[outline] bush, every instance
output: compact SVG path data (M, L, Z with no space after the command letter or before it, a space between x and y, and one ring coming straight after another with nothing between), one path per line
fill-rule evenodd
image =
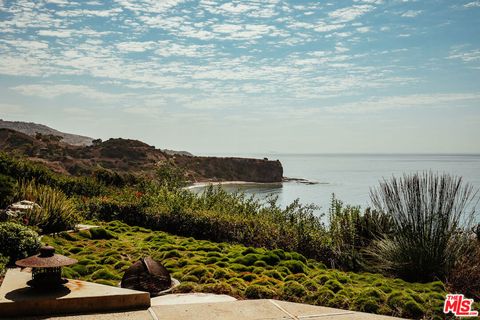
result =
M22 221L26 221L28 225L38 226L44 233L58 232L71 229L80 221L80 216L73 201L67 198L67 196L62 192L45 185L38 185L34 181L21 183L15 195L16 199L21 200L27 200L32 201L38 204L40 208L33 209L27 212L21 218Z
M0 276L1 278L4 274L6 270L6 267L9 261L9 258L4 256L0 254ZM0 286L1 284L1 279L0 281Z
M38 251L40 244L38 234L34 231L25 226L11 222L2 222L0 225L0 255L2 255L9 258L9 263L13 263L17 260L21 259L34 254Z
M359 271L364 269L365 259L363 249L369 246L373 240L382 238L391 233L392 224L389 216L381 212L368 209L362 214L359 207L345 206L342 201L336 199L333 194L329 211L329 235L331 243L332 253L331 259L334 267L340 268L346 270Z
M447 276L457 260L466 253L469 241L466 230L470 230L474 215L473 201L475 197L472 186L462 184L462 178L451 176L447 174L437 174L429 173L406 175L399 179L394 177L389 181L383 181L378 188L371 191L371 199L375 208L391 216L393 233L384 239L376 240L369 251L372 256L372 267L376 267L380 270L412 281L428 281L438 278L443 280Z
M1 174L0 175L0 209L4 208L11 204L13 202L14 190L16 182L14 179L8 176Z
M272 289L269 288L261 285L249 285L245 290L245 297L249 299L272 299L277 297L278 293Z
M480 300L480 245L477 245L477 247L473 247L469 254L459 259L448 277L448 283L449 291L453 293L462 293L469 298L472 298L476 301Z
M10 177L17 181L27 180L26 181L35 179L40 184L44 184L61 190L66 194L70 196L72 195L93 196L104 194L106 190L105 186L94 179L86 177L73 177L61 175L54 172L42 165L23 159L18 159L0 151L0 174L2 174Z
M91 235L91 239L101 240L102 239L108 240L111 239L116 238L116 236L114 234L107 230L103 228L99 227L95 227L90 229L89 230L89 231Z
M83 208L87 213L87 217L102 220L120 220L132 225L145 226L153 229L165 231L180 235L219 242L236 242L248 246L263 247L271 249L280 248L289 251L297 251L307 257L327 261L331 255L327 243L325 229L321 219L313 213L314 206L303 206L296 201L283 210L274 199L263 205L258 201L243 194L231 194L218 187L209 186L200 196L180 188L173 188L169 185L144 184L135 188L130 187L115 191L108 196L96 197L84 200ZM259 255L259 259L264 261L269 265L276 265L282 259L278 254L274 253L265 256ZM245 261L239 263L256 263L252 260Z

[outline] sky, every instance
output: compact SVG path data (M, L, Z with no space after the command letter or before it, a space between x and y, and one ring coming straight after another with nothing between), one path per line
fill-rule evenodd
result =
M200 155L216 154L283 153L480 153L480 0L390 0L314 1L254 0L234 1L204 0L142 0L80 1L60 0L16 1L0 0L0 119L27 121L45 124L62 131L105 139L116 137L139 139L157 147L188 151Z

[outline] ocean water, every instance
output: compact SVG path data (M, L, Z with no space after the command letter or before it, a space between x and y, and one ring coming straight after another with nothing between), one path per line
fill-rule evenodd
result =
M299 198L301 203L306 204L312 203L320 207L315 213L319 214L328 212L331 197L334 192L336 198L342 200L345 204L358 205L364 208L370 206L369 188L378 186L380 180L405 174L430 170L434 172L445 173L462 176L465 182L472 184L476 189L480 189L480 155L438 155L398 154L261 154L242 155L242 156L260 158L267 157L271 160L279 159L283 166L285 177L306 179L318 184L304 184L293 181L279 184L265 185L252 184L224 185L223 188L229 191L242 191L250 195L254 194L259 200L271 195L278 196L279 203L284 207ZM202 188L196 188L194 192L201 192ZM477 213L480 208L477 205Z

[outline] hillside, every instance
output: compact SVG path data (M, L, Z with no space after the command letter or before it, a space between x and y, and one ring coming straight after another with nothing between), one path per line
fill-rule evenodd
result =
M74 145L91 145L93 138L88 137L84 136L61 132L59 131L44 125L29 122L13 121L7 121L0 119L0 128L11 129L25 134L30 136L34 136L38 133L45 135L51 135L58 136L62 137L62 141L69 144Z
M108 140L103 142L97 141L91 145L85 146L77 146L66 143L54 136L43 135L35 137L9 129L0 129L0 149L9 153L25 156L32 160L43 163L57 172L73 175L90 175L95 171L101 168L111 170L121 174L128 174L148 176L153 176L158 167L167 163L184 170L188 179L193 182L202 181L229 181L278 182L282 181L283 171L280 161L273 161L254 159L206 157L198 157L182 154L170 154L137 140L117 138Z

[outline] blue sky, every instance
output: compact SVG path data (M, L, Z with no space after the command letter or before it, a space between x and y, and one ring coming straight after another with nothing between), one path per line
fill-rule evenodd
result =
M103 138L116 137L137 138L161 148L185 149L197 154L294 153L370 153L480 153L480 1L420 1L398 0L308 1L257 0L244 1L190 0L151 0L77 1L62 0L14 1L0 0L0 117L4 119L40 122L63 131Z

